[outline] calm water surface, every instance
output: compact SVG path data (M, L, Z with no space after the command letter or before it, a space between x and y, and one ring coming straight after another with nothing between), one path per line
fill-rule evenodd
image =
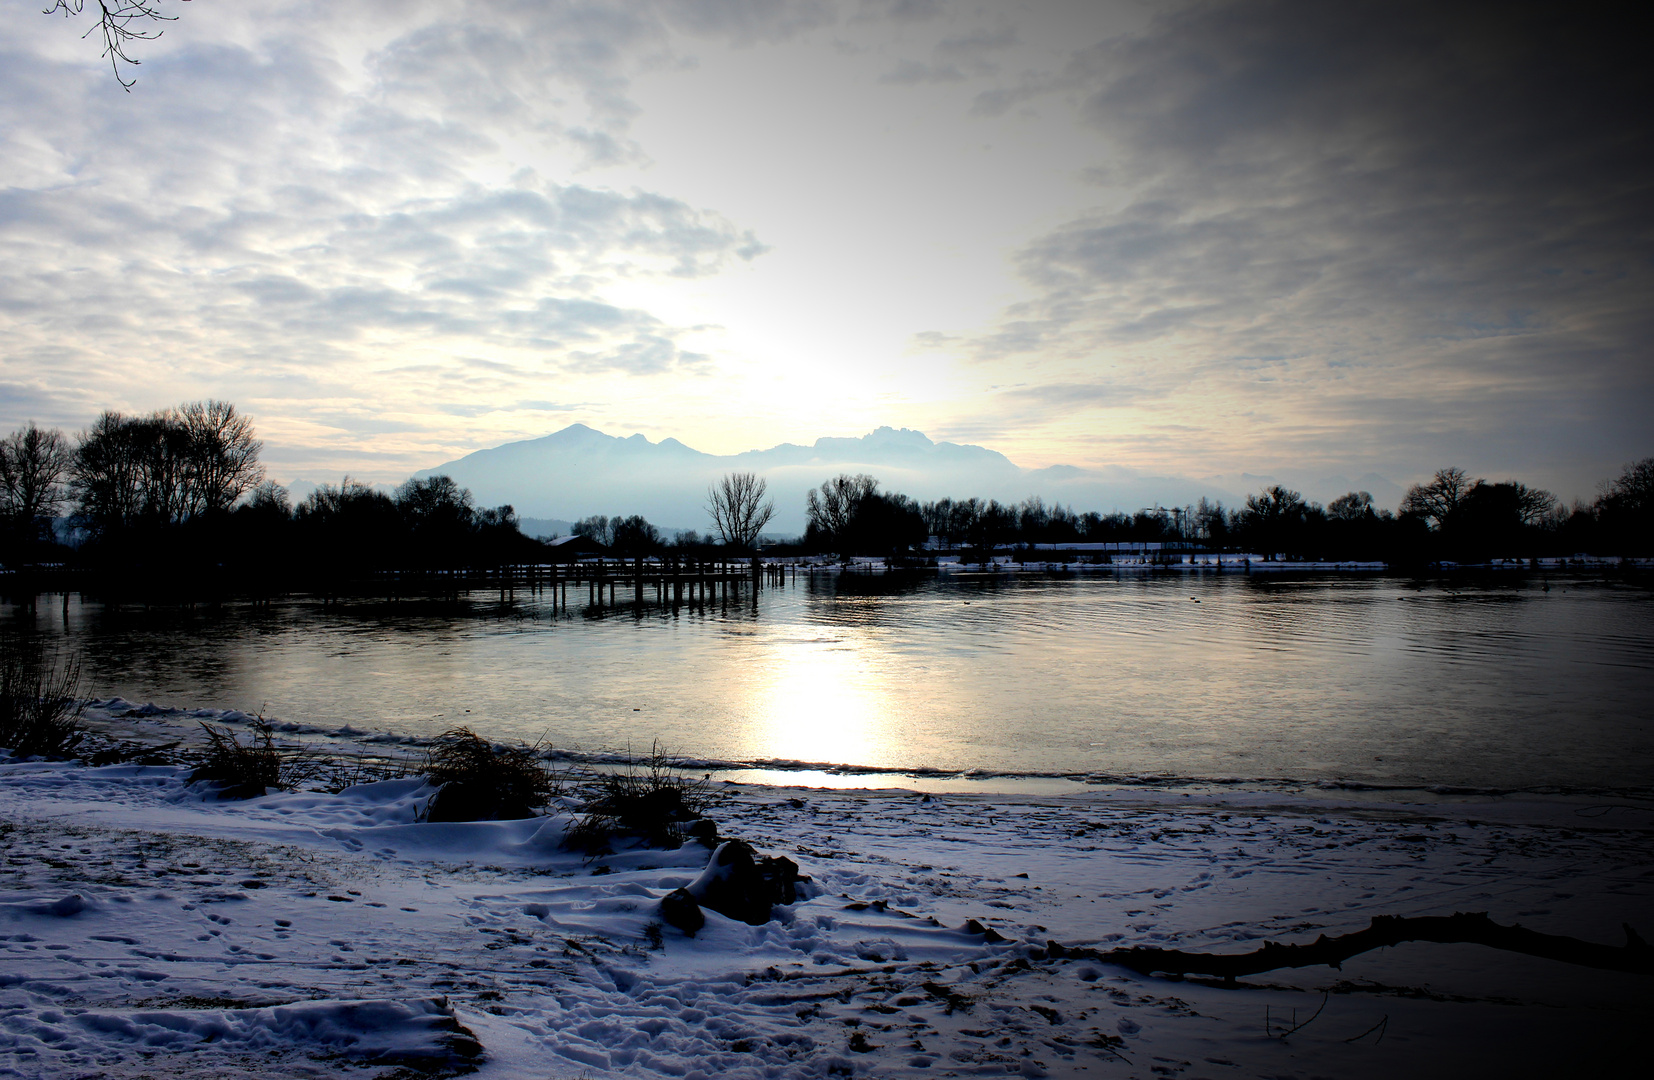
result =
M37 612L0 609L2 622L26 622L81 649L87 692L186 707L232 707L303 723L432 735L460 722L497 737L547 738L561 748L647 748L654 739L677 753L732 762L828 763L878 768L1225 778L1339 779L1379 784L1526 787L1644 788L1654 786L1654 606L1649 589L1623 583L1529 579L1412 581L1379 577L1306 579L965 575L911 579L817 576L709 608L589 607L582 587L562 609L547 599L331 609L298 600L269 611L148 609L43 599Z

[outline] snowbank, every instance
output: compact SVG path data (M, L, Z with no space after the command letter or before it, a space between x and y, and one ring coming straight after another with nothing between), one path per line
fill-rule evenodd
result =
M73 1008L41 1010L27 1022L7 1024L17 1038L13 1049L40 1051L50 1046L54 1057L82 1052L99 1059L119 1056L123 1050L140 1054L193 1051L210 1046L216 1054L299 1050L310 1055L358 1059L365 1062L406 1065L431 1070L463 1064L481 1054L477 1040L460 1026L444 998L416 1000L311 1001L267 1008L118 1011Z
M415 819L430 790L419 780L384 781L333 794L285 792L243 802L204 801L177 767L0 763L0 1075L326 1075L342 1061L358 1076L400 1068L488 1077L1118 1076L1123 1077L1540 1075L1613 1068L1641 1031L1650 981L1466 946L1411 945L1357 957L1343 968L1270 973L1235 986L1157 979L1045 952L1046 941L1103 948L1126 942L1215 952L1360 929L1372 915L1487 911L1496 919L1615 944L1623 923L1654 930L1654 806L1628 799L1439 797L1394 792L1098 789L1060 796L805 790L725 783L714 814L723 833L796 860L814 887L756 927L709 911L694 938L661 923L660 899L704 879L711 851L697 843L669 852L633 846L594 860L561 849L573 807L523 821L423 824Z

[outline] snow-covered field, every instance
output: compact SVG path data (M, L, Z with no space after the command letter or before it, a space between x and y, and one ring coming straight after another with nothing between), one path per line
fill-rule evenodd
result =
M797 789L721 784L713 813L723 833L798 861L813 893L757 927L714 914L693 939L659 921L659 898L698 875L710 853L698 844L587 859L559 847L571 815L485 823L415 823L427 790L415 779L225 803L203 797L174 766L0 763L0 1075L49 1078L477 1075L481 1078L881 1076L1323 1077L1627 1075L1644 1050L1654 979L1579 968L1475 946L1415 944L1363 955L1336 969L1271 972L1236 985L1154 978L1084 960L1050 959L1044 945L1150 944L1216 952L1361 929L1372 915L1487 911L1497 921L1619 945L1623 922L1654 933L1654 806L1626 799L1535 796L1406 802L1350 793L1101 789L1064 796Z

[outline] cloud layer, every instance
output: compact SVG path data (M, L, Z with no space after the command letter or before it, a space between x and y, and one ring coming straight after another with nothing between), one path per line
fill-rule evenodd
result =
M1022 246L1016 263L1036 294L973 345L985 363L1021 356L1043 368L1066 360L1074 379L1012 390L1007 396L1114 406L1154 399L1156 414L1186 416L1197 401L1208 411L1199 433L1213 456L1247 440L1244 428L1265 425L1277 453L1336 460L1342 448L1381 459L1396 446L1425 439L1435 455L1477 454L1529 469L1630 450L1651 399L1649 276L1654 154L1638 120L1649 104L1648 79L1625 37L1590 13L1488 6L1284 3L1198 6L1159 19L1146 30L1075 51L1058 71L980 96L978 109L999 112L1062 94L1076 99L1083 122L1114 148L1093 175L1118 204L1076 218Z
M440 459L584 420L726 451L894 424L990 445L1031 466L1063 461L1159 474L1384 475L1403 482L1449 462L1582 494L1625 459L1646 454L1652 375L1650 76L1612 12L1532 6L1282 2L1167 5L878 3L292 2L189 9L139 55L138 88L123 94L73 24L14 11L0 58L0 420L83 425L103 408L146 409L193 397L231 397L256 416L277 470L393 479Z

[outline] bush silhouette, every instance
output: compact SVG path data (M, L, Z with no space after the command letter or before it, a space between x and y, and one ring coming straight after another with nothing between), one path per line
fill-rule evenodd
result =
M285 760L274 743L270 726L261 720L254 723L246 744L239 742L233 730L201 724L210 742L202 762L188 776L189 784L206 781L218 784L220 798L245 799L259 797L269 788L291 788L307 776L309 762L302 757Z
M46 658L37 645L8 638L0 643L0 747L8 748L17 756L63 757L69 755L86 735L81 718L84 704L78 700L79 666L73 658L60 662Z
M612 838L623 835L637 836L650 846L676 848L691 834L711 840L716 838L716 828L693 829L691 824L701 820L710 801L707 781L689 779L672 767L656 741L646 759L628 762L625 771L603 775L594 781L580 821L569 831L565 845L594 855L610 850Z
M540 761L541 747L497 747L463 726L442 733L429 753L423 772L439 789L427 805L421 820L435 822L519 819L533 816L562 791L562 781Z

